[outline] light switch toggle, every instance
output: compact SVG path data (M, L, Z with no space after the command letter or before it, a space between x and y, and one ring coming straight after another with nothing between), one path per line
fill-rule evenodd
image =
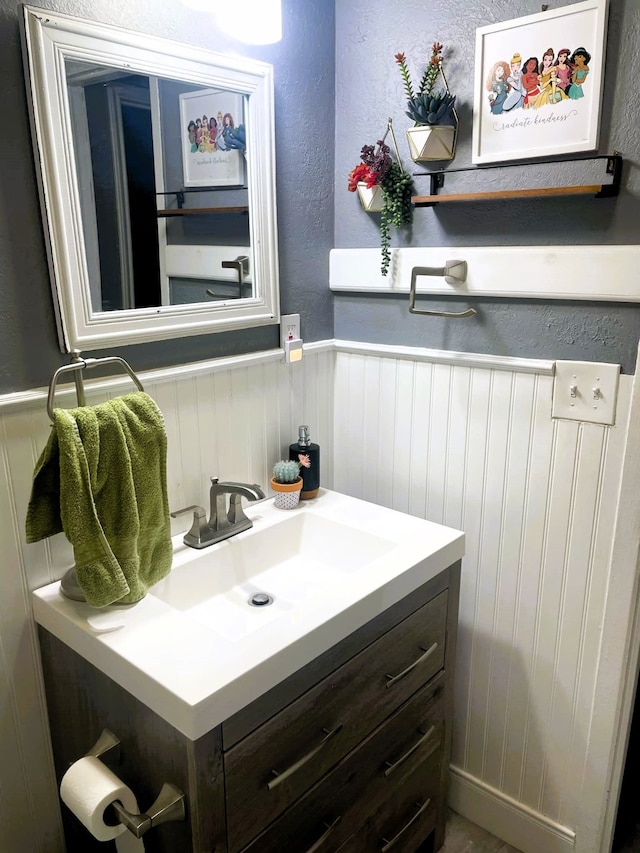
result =
M564 361L556 361L553 394L552 417L595 423L613 425L615 418L620 365L604 363Z

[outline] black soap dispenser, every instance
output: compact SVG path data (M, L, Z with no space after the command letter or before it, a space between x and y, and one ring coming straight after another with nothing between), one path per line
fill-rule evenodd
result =
M300 499L314 499L319 492L320 478L320 450L319 445L310 441L309 429L308 425L300 425L298 441L289 446L289 458L301 463L300 472L303 482Z

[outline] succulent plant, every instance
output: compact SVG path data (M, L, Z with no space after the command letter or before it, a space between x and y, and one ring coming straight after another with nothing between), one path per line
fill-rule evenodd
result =
M295 482L299 477L300 464L298 461L290 460L281 460L273 466L273 480L277 483L285 484Z
M456 97L446 92L442 92L432 95L427 93L419 94L408 101L408 110L405 114L419 125L432 125L453 124L452 115Z
M361 151L361 162L350 172L348 180L348 190L353 192L357 190L359 182L364 182L369 189L378 185L382 187L383 203L380 220L381 248L382 255L381 272L383 276L387 275L391 259L390 248L390 230L392 226L396 228L411 224L413 215L412 197L413 185L411 175L404 170L400 162L397 148L393 134L391 119L389 119L387 131L382 140L377 141L376 146L364 145ZM391 132L396 155L398 162L394 161L390 154L391 149L384 141L388 132Z
M442 55L443 45L437 41L432 44L432 54L415 92L404 53L395 53L395 60L400 69L407 98L408 111L405 113L419 125L444 125L449 124L455 126L456 122L454 110L455 96L451 95L444 74L442 63ZM445 86L445 91L432 95L432 90L439 75L441 76Z

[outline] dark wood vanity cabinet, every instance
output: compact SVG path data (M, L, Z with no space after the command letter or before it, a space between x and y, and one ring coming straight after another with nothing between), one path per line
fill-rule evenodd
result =
M187 821L155 827L144 836L146 850L163 853L338 853L436 851L443 843L452 714L452 681L458 606L460 563L454 564L197 741L191 741L43 629L39 632L58 782L70 764L91 747L104 727L114 732L122 741L119 763L110 767L133 789L142 812L153 802L163 782L171 782L186 792L188 805ZM62 805L68 851L105 850L110 846L96 842Z

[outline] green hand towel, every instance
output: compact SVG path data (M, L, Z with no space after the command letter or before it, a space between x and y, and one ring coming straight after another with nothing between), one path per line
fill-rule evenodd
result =
M54 409L54 425L48 442L36 465L26 524L27 542L31 543L63 531L73 546L77 579L89 604L99 607L115 602L130 603L142 599L149 587L164 577L171 569L172 552L166 479L166 460L167 444L162 415L152 398L141 391L91 407L82 407L70 410Z

